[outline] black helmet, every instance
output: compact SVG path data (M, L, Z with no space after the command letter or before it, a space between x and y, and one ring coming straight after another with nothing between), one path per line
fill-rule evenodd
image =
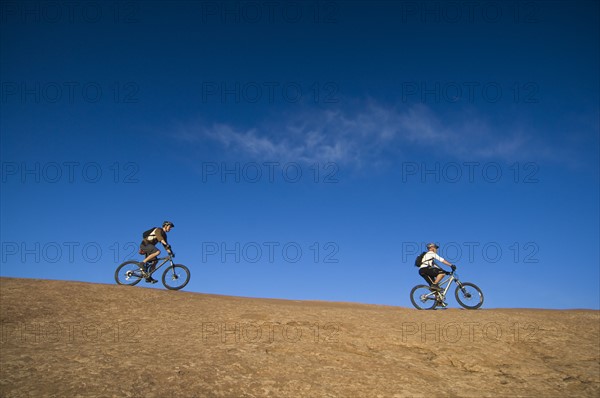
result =
M428 243L426 247L428 248L426 249L432 248L430 247L435 247L436 249L440 247L435 243Z
M163 227L169 226L173 228L174 228L174 224L170 221L164 221L163 223Z

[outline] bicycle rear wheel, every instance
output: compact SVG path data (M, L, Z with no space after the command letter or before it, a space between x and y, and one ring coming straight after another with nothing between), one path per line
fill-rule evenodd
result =
M122 285L128 285L133 286L140 282L142 278L142 273L140 269L140 263L136 261L131 260L123 263L117 268L114 275L116 283Z
M427 310L435 308L436 304L436 293L430 290L429 286L425 285L417 285L411 290L410 297L412 303L417 309L422 310Z
M189 270L186 266L179 264L174 264L166 269L162 276L162 282L165 287L170 290L177 290L181 289L187 285L190 279L191 275Z
M483 304L484 298L482 291L479 287L472 283L467 282L463 283L456 287L455 294L456 299L461 306L467 309L478 309Z

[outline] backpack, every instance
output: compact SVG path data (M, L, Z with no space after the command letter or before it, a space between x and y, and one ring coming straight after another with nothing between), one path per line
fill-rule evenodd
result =
M144 232L143 233L142 235L143 239L147 239L150 234L157 228L155 227L152 228Z
M423 262L423 259L424 255L428 252L422 252L421 254L416 257L415 261L415 265L416 267L420 267L421 266Z

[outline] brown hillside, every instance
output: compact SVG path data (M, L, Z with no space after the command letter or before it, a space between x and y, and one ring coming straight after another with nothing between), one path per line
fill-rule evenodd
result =
M583 310L563 311L510 309L469 311L456 309L425 311L386 306L241 298L98 284L0 278L0 318L2 329L0 352L0 397L7 397L330 397L514 397L600 397L600 312Z

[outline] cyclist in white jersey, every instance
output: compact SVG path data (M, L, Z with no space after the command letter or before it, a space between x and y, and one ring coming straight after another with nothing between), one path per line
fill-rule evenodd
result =
M436 264L436 260L453 268L454 266L436 253L439 247L436 243L430 243L426 245L428 250L423 257L419 269L419 273L430 285L433 290L441 290L438 284L443 278L445 274L444 270Z

